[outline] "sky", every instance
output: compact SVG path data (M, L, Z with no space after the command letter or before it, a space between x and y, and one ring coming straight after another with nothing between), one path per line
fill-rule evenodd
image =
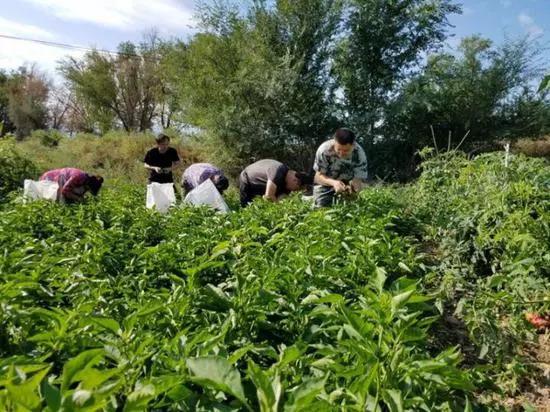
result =
M1 36L19 37L110 50L115 50L120 42L129 40L139 42L148 31L155 30L163 37L189 38L196 29L196 23L193 18L196 0L0 0L0 65L0 69L10 70L36 61L39 68L53 76L60 60L69 55L80 58L85 51L47 46L43 44L5 38ZM446 47L455 51L461 37L476 34L491 38L497 45L507 38L526 36L538 39L541 45L548 47L543 56L550 67L550 0L457 0L463 7L463 15L450 15L449 20L454 27L449 29L452 36L448 39Z

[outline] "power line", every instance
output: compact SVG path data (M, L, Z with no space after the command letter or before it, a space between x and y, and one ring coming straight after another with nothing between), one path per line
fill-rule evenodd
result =
M3 38L11 40L23 41L32 42L52 47L55 47L73 50L77 50L91 52L99 52L116 56L132 57L141 58L148 60L152 57L146 57L135 54L130 53L118 52L110 50L104 49L91 48L77 45L74 45L43 40L27 38L0 34L0 38ZM158 60L158 58L153 58L154 60Z

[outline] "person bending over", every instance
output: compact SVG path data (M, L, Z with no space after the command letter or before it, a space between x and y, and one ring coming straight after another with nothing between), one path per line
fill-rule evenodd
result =
M270 159L262 159L246 167L241 173L239 179L240 196L241 206L245 207L255 198L260 196L269 201L277 202L283 196L295 191L303 189L310 179L308 175L291 169L286 165L278 161Z
M58 183L59 187L57 197L58 201L70 203L83 201L85 193L89 191L95 196L97 195L104 181L103 177L91 175L77 168L62 168L48 171L40 176L39 180L52 181Z
M228 188L229 182L222 170L211 164L207 163L194 163L185 170L182 177L182 187L186 195L188 193L200 185L205 181L209 179L213 182L217 189L221 195Z

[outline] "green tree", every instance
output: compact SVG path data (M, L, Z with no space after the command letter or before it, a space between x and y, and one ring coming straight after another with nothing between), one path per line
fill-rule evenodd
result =
M413 141L416 146L430 144L432 140L430 126L432 126L439 146L447 146L449 133L452 137L451 145L456 145L468 131L469 134L466 144L470 146L480 143L490 143L496 139L535 136L544 132L548 122L542 121L543 113L548 110L548 105L533 92L530 82L539 74L537 68L532 66L538 51L525 39L511 41L499 47L494 47L490 40L474 36L463 39L459 48L461 54L457 56L447 53L443 53L430 56L424 73L412 80L406 87L397 102L396 111L401 119L397 124L407 138Z
M550 90L550 74L547 74L543 79L540 84L539 88L539 92L543 92L545 90Z
M342 91L342 101L343 111L347 116L349 124L369 143L379 134L378 129L385 117L385 110L390 99L399 89L401 83L417 65L423 54L439 46L445 38L450 25L447 19L448 14L461 12L461 7L450 0L433 1L429 0L347 0L343 25L343 32L335 54L334 74Z
M98 51L88 52L82 60L71 58L62 63L60 70L64 76L82 109L92 121L94 128L104 132L118 124L127 131L143 131L148 130L152 127L159 105L163 98L162 78L159 72L159 40L153 35L137 46L130 42L120 43L117 56L107 55Z
M415 168L414 154L419 148L436 145L441 149L454 148L461 143L461 149L469 151L480 151L492 149L498 140L541 135L548 132L550 125L550 107L543 97L536 94L531 85L533 80L538 76L539 71L533 64L539 51L525 39L510 41L496 48L490 40L475 35L462 40L456 55L449 52L430 55L423 72L414 77L407 83L398 97L391 102L383 128L385 138L374 146L373 150L388 154L376 159L379 163L373 166L385 174L397 173L409 177Z
M9 101L8 84L10 77L9 73L5 72L4 70L0 70L0 123L2 126L0 130L0 137L8 133L15 131L15 127L10 120L9 115Z
M209 152L218 162L235 171L248 162L264 157L275 157L299 167L308 167L311 163L315 146L324 139L336 123L331 109L332 97L327 61L340 16L339 1L307 0L297 2L281 0L269 5L262 1L254 1L244 16L226 3L203 6L201 19L204 31L196 35L184 48L181 44L177 48L181 56L174 70L179 99L186 121L204 131L202 135Z
M29 135L33 130L46 128L48 121L48 112L47 103L49 94L50 86L49 82L45 75L39 72L35 66L21 68L10 76L6 83L8 100L8 115L11 122L15 128L17 138L21 139Z

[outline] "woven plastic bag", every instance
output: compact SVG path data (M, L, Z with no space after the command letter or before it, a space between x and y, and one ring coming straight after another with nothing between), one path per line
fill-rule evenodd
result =
M200 185L188 193L183 202L196 206L206 205L223 213L229 212L230 210L224 199L210 179L207 179Z
M174 188L172 183L160 183L154 182L147 185L147 189L146 208L154 208L161 213L166 213L172 205L173 206L176 202L176 198Z
M38 181L28 179L24 179L24 197L30 199L34 200L39 199L44 199L52 201L56 201L58 196L59 186L57 182L44 180Z

